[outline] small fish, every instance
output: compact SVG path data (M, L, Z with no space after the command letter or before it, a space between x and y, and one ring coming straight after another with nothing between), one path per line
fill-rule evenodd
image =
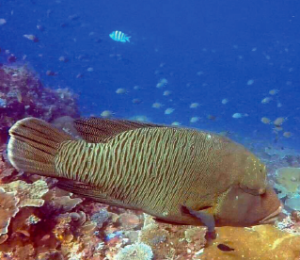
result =
M190 104L190 108L197 108L199 105L199 103L195 102Z
M112 32L110 35L109 33L110 38L114 40L115 41L126 43L124 42L130 42L130 40L131 36L127 36L127 35L120 31L116 31Z
M160 103L158 102L156 102L152 104L152 107L158 109L162 107L163 105Z
M169 96L172 92L168 90L167 90L163 92L164 97L165 96Z
M266 117L262 117L261 120L262 123L266 124L270 124L271 120L270 119Z
M199 121L199 117L193 117L190 119L190 123L195 123Z
M164 78L163 78L161 79L160 79L156 86L158 88L160 88L166 86L168 84L168 80Z
M139 104L143 101L142 100L138 98L134 98L133 100L132 98L132 103L135 104Z
M255 80L251 79L247 81L247 85L249 86L253 84L255 82L253 81Z
M213 133L177 127L166 126L122 120L114 120L95 118L74 120L72 124L79 139L65 132L42 120L35 118L26 118L16 122L9 131L10 138L7 147L8 160L19 171L51 177L58 178L58 186L73 193L110 205L144 211L162 221L170 223L193 225L206 225L211 235L215 234L215 226L249 226L259 224L273 223L282 210L282 206L275 192L268 183L266 167L257 157L241 145L226 138Z
M39 40L35 35L31 34L24 34L23 36L28 39L34 42L39 42Z
M122 94L126 93L126 89L122 88L118 88L115 92L117 93L115 94Z
M207 119L212 120L212 121L216 120L216 116L212 115L207 115Z
M167 108L164 113L167 115L172 114L175 109L171 108Z
M67 18L69 18L69 20L73 20L74 21L79 19L81 17L77 14L73 14L75 15L71 15Z
M231 116L236 119L237 119L245 117L249 116L248 115L247 113L235 113Z
M42 25L39 25L39 24L35 27L40 31L44 31L45 29L46 28Z
M60 56L59 59L59 61L67 63L69 60L66 56Z
M107 110L103 111L100 115L102 115L100 116L104 118L108 118L112 117L113 113L111 111Z
M224 105L228 103L230 101L226 98L225 98L223 99L222 99L221 103Z
M57 73L51 70L47 70L46 73L47 76L56 76L57 74Z
M279 90L277 89L273 89L269 91L269 94L272 95L277 95L275 94L279 93Z
M292 134L291 132L284 132L283 135L284 137L289 138L293 135Z
M264 104L266 104L270 102L273 98L271 97L267 97L263 99L262 99L261 103Z
M234 248L232 248L224 244L218 244L217 248L218 246L218 250L219 249L222 251L227 252L234 251Z
M276 120L272 123L277 127L281 127L281 126L284 122L285 120L286 122L286 118L282 117L277 117L279 118L275 119Z
M0 26L4 25L5 23L6 25L6 20L2 18L0 18Z

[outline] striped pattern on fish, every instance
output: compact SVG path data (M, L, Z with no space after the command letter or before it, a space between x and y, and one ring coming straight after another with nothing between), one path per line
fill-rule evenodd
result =
M110 35L109 33L110 38L114 40L115 41L126 43L124 42L130 42L130 38L132 37L126 35L126 34L120 31L116 31L112 32Z
M267 184L265 166L251 153L242 146L226 138L212 133L181 128L158 126L127 121L117 121L96 119L86 120L75 120L74 125L80 136L84 136L86 140L75 140L72 136L60 131L44 121L33 118L27 118L17 122L9 131L11 137L8 146L8 157L13 166L19 170L59 178L59 184L62 188L98 201L122 207L142 210L164 221L184 224L209 225L213 231L214 219L217 225L230 225L241 226L259 222L260 220L269 221L268 216L274 217L280 209L280 203L275 193Z
M96 187L101 187L101 191L113 198L121 201L125 204L133 204L138 208L147 208L147 205L154 205L155 209L172 207L179 202L174 199L179 198L184 204L188 199L189 190L195 180L193 174L195 163L196 153L200 151L204 159L209 157L205 154L205 145L197 146L199 151L195 151L195 146L196 138L205 140L206 135L197 134L195 131L184 131L180 129L164 128L147 128L121 133L107 143L103 144L93 144L82 141L67 141L62 143L56 161L56 168L60 176L66 178L86 183ZM182 184L186 187L185 192L178 196L182 188ZM202 167L204 168L208 160L202 160ZM171 144L171 149L165 150ZM173 175L169 174L172 171Z

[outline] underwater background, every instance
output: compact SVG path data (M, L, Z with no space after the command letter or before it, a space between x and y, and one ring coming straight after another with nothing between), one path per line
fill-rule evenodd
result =
M190 229L188 233L180 227L167 227L162 224L144 232L144 242L152 247L155 259L241 259L239 255L247 255L246 259L269 259L284 252L293 252L280 260L300 260L299 238L300 228L300 157L299 153L300 117L300 2L296 0L209 1L197 0L131 1L77 0L0 0L0 145L4 155L8 128L18 119L31 115L51 121L60 116L119 118L190 127L219 133L243 144L261 158L268 168L270 180L286 207L285 215L279 228L289 233L278 233L269 227L259 227L254 232L267 235L256 241L255 234L248 235L237 229L223 229L223 241L234 236L233 247L242 250L235 256L213 248L197 254L203 245L203 232L195 236L195 229ZM72 259L111 260L128 241L137 242L136 233L145 227L144 216L123 210L117 210L87 202L61 191L53 191L51 184L45 182L38 189L45 202L29 203L25 212L13 209L2 231L0 222L0 259ZM25 182L33 185L40 180L16 173L4 159L0 163L0 184L6 192L13 190L4 186L16 182L20 190L30 190ZM261 253L255 250L267 240L289 241L274 253L263 247ZM41 223L50 213L48 229L41 233L42 226L31 227L23 225L32 214L38 218L37 223ZM179 248L184 235L190 250L168 251L165 241L175 244ZM111 38L110 33L120 31L130 37L130 41L122 42ZM75 240L87 251L81 250L63 244ZM46 256L37 240L47 241L46 251L54 252ZM7 88L17 78L27 86ZM76 212L76 218L85 220L80 224L71 221L71 212ZM24 237L20 241L10 234L18 232ZM94 243L93 247L85 245L87 241ZM123 236L121 230L132 233ZM254 251L248 250L250 241ZM73 230L74 226L80 227L78 232ZM17 205L16 198L9 197ZM33 239L34 234L42 234ZM17 257L24 253L24 258Z
M30 0L18 1L2 1L0 3L0 18L5 19L7 23L0 27L1 49L7 49L17 57L17 62L30 65L39 75L43 83L52 88L67 87L79 96L81 114L87 117L91 114L98 116L105 110L111 111L116 118L130 118L136 116L144 116L147 120L159 123L170 124L175 121L187 126L216 131L229 131L245 137L257 137L272 142L276 137L273 131L272 121L279 117L284 117L283 131L278 134L281 144L299 145L299 112L300 90L298 55L300 46L299 15L300 5L299 1L176 1L83 1L77 0L45 1ZM131 36L130 42L125 43L113 41L108 35L117 29ZM160 88L155 87L161 79L167 79L167 84ZM235 113L249 114L245 117L236 119L231 117ZM263 116L271 120L271 124L264 124L260 121ZM38 42L27 39L23 35L34 35ZM290 141L283 137L283 132L290 132ZM170 115L164 113L167 108L175 109ZM161 104L160 109L151 107L155 102ZM198 107L190 109L191 103L199 103ZM274 89L279 92L270 96L269 91ZM194 123L190 123L191 117L197 117ZM120 88L125 90L119 94L115 92ZM222 105L222 99L227 99L228 103ZM2 53L2 61L7 58ZM268 97L267 103L261 101ZM56 75L47 75L47 71Z

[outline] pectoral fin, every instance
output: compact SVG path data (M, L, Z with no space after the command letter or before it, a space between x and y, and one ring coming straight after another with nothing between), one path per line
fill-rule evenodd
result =
M210 232L214 232L215 228L215 223L214 216L211 214L207 212L204 211L208 208L206 208L203 210L199 210L197 211L185 206L182 206L182 212L186 214L189 214L194 217L198 219L207 227L209 233Z

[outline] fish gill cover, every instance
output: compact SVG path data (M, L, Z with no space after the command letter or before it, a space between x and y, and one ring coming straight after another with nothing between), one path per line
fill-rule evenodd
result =
M159 1L104 1L63 0L49 1L27 0L0 0L0 150L2 155L0 161L0 259L76 259L107 260L139 257L143 259L242 259L271 259L300 260L299 240L300 226L300 156L299 152L300 96L299 63L300 47L300 4L298 0L282 1L255 0L203 1L194 0L186 1L175 0ZM216 228L217 237L210 242L204 227L180 226L158 222L146 214L92 201L58 188L56 179L16 171L9 162L6 150L9 129L16 121L28 117L36 117L47 121L79 139L72 120L79 117L120 118L167 125L189 127L214 132L240 142L260 158L267 167L269 180L285 208L275 226L262 225L249 228L225 227Z

